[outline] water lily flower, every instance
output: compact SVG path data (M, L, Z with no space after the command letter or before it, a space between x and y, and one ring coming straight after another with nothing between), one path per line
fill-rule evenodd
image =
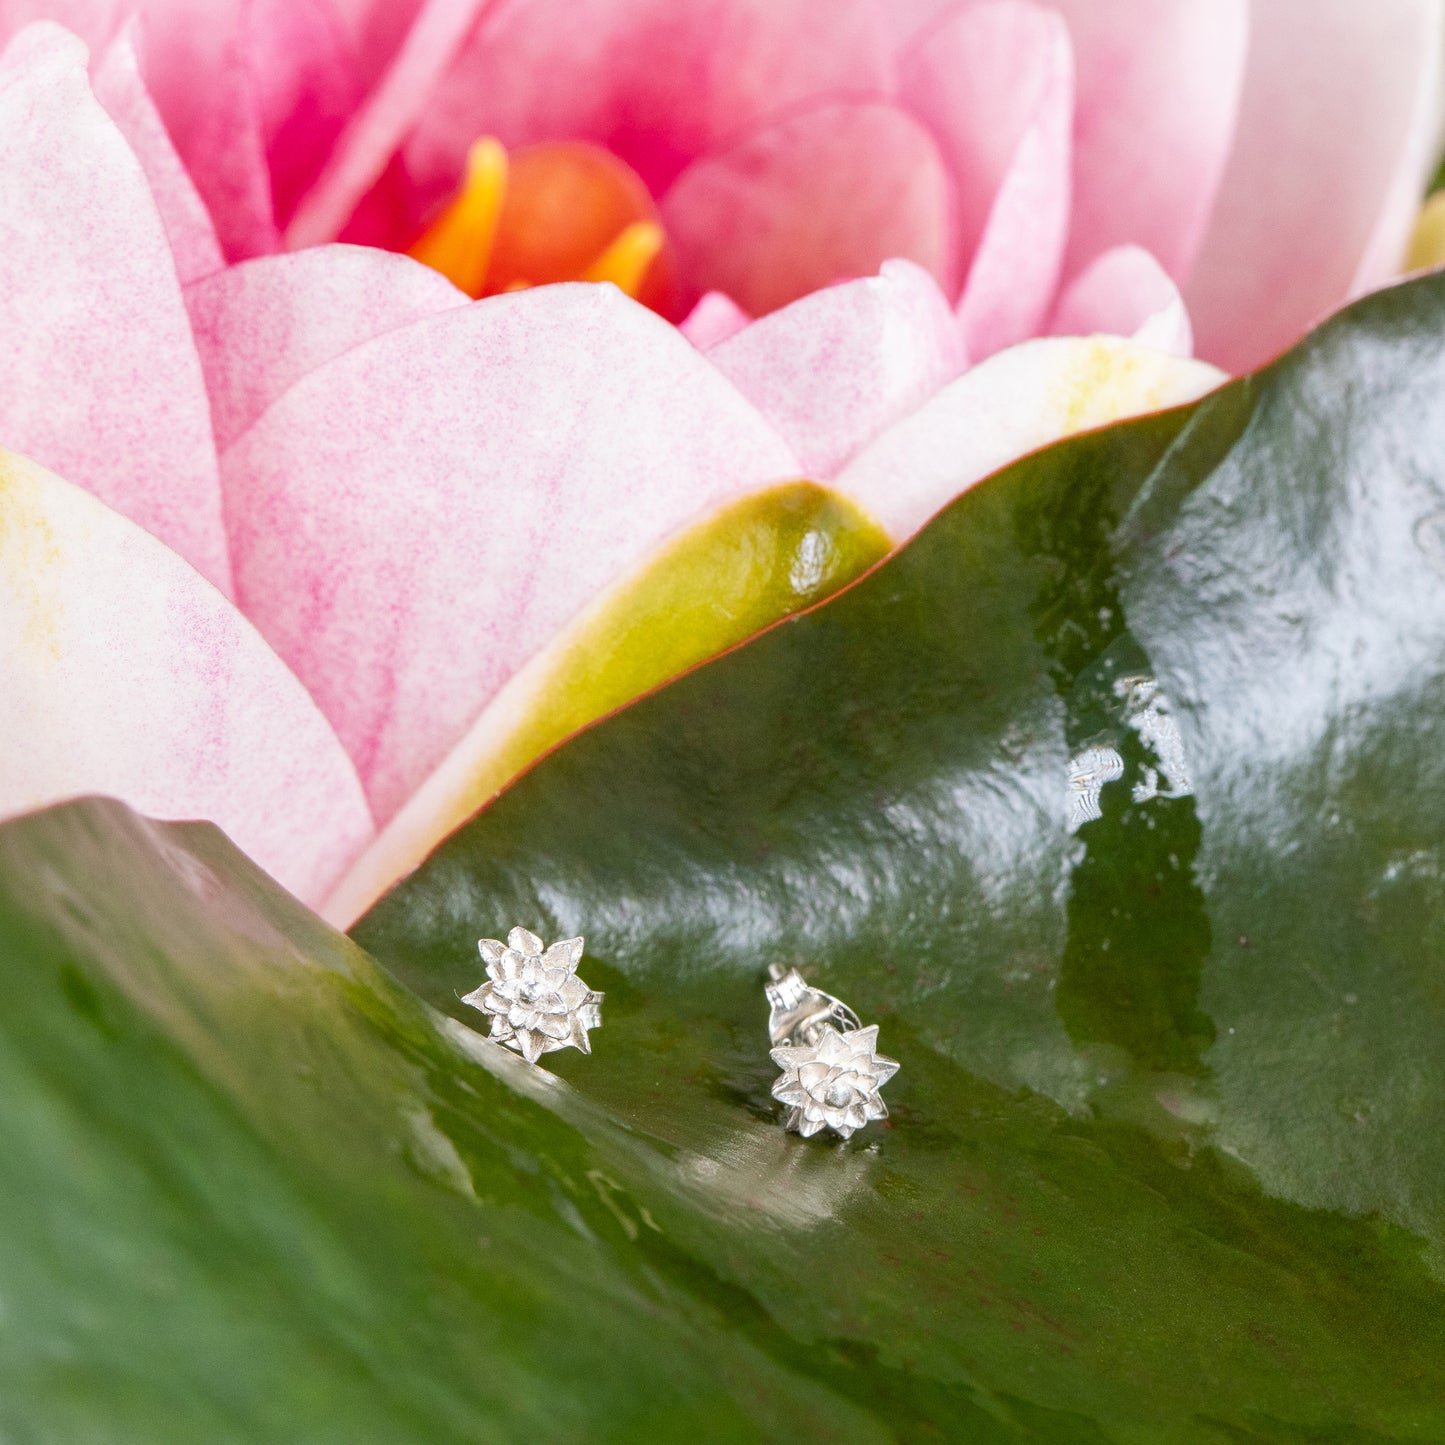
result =
M21 31L0 60L0 441L12 451L4 465L0 810L8 814L90 790L122 797L152 814L217 820L250 855L306 900L345 923L514 773L567 732L788 611L808 603L880 556L968 480L1067 428L1197 394L1217 379L1213 370L1123 343L1038 341L1034 360L1014 349L944 385L955 367L947 307L920 268L900 263L771 315L716 348L716 363L673 327L610 286L559 285L474 302L427 266L379 249L329 245L210 271L201 260L215 250L198 200L150 105L125 35L98 64L72 35L46 24ZM827 340L856 383L836 397L803 376L768 399L768 415L744 394L761 396L787 348ZM903 461L913 490L890 498L901 457L939 437L937 462ZM990 418L960 449L947 437L959 414ZM927 418L953 386L960 406Z
M798 607L808 605L904 539L955 493L1033 446L1122 416L1193 399L1221 373L1177 354L1188 348L1177 278L1207 276L1213 246L1248 242L1239 271L1273 275L1267 305L1226 278L1186 293L1204 335L1268 346L1381 271L1431 121L1437 5L1402 1L1390 28L1339 11L1367 139L1308 166L1330 98L1299 83L1339 52L1307 45L1281 162L1321 265L1279 264L1256 198L1280 66L1255 73L1262 40L1297 7L1170 3L1143 27L1131 17L1127 66L1104 6L70 4L63 16L92 43L49 24L36 0L0 4L0 34L14 33L0 63L0 816L89 790L164 816L216 820L257 863L343 924L541 751L603 712ZM517 259L548 228L517 222L501 179L535 207L582 153L647 212L579 238L562 273L578 282L512 288L549 277ZM452 222L478 222L487 269L443 276ZM782 244L802 218L825 218L816 245ZM687 313L681 330L613 286Z
M1165 0L1143 7L1071 0L633 0L4 0L0 43L26 20L50 15L76 30L101 57L127 36L138 46L154 107L206 203L229 261L340 239L424 255L472 295L560 279L613 279L679 320L698 301L722 297L739 318L767 313L841 278L874 275L886 259L909 258L933 275L956 314L972 361L1033 335L1073 331L1130 335L1185 297L1203 357L1236 372L1265 360L1347 296L1386 279L1399 264L1438 134L1443 20L1438 0Z

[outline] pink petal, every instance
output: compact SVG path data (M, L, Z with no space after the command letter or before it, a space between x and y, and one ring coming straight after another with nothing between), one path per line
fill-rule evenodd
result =
M950 13L906 52L901 61L901 93L938 136L956 184L957 262L969 265L958 310L970 356L979 359L1038 332L1049 313L1058 282L1069 221L1073 73L1068 31L1056 14L1021 0L999 0Z
M311 691L357 765L378 820L388 819L445 755L501 685L591 598L636 565L675 529L742 492L798 473L791 451L674 328L608 286L570 285L499 297L435 316L356 347L291 386L222 459L241 605Z
M364 90L369 90L388 69L423 7L423 0L332 0L331 7L348 41L348 48L355 61L358 76Z
M48 20L79 36L97 54L117 35L127 15L134 7L123 0L0 0L0 46L6 45L20 29L35 21Z
M242 48L252 75L277 224L284 228L304 194L318 177L345 125L362 98L362 80L342 26L329 0L247 0L240 29Z
M233 259L275 251L278 242L261 111L261 79L275 56L249 53L245 0L212 0L203 22L197 19L194 0L146 0L137 7L141 18L137 47L145 80L180 155L208 207L227 257Z
M160 818L214 820L253 859L305 901L317 904L374 832L359 783L338 741L303 689L245 619L174 553L89 495L26 461L0 453L0 487L6 523L0 534L0 725L0 816L9 816L77 795L102 792Z
M834 485L879 520L892 537L902 542L963 490L1020 456L1079 431L1196 399L1225 379L1218 370L1199 362L1177 359L1119 338L1037 339L996 354L940 391L929 403L882 434L841 472Z
M85 48L72 36L44 22L20 32L0 60L0 336L0 442L64 473L167 543L222 589L229 590L230 576L207 399L167 237L141 166L88 87Z
M925 29L939 21L945 13L961 9L974 0L876 0L878 10L891 40L897 49L906 49Z
M394 154L416 126L435 93L438 82L469 33L484 0L428 0L383 78L349 122L314 186L298 206L286 231L286 245L294 249L330 240L341 234L356 208L386 172ZM405 214L382 218L375 231L398 249L409 242L414 218Z
M1146 251L1136 246L1119 246L1103 253L1066 288L1053 315L1051 334L1082 336L1101 334L1129 337L1143 344L1184 358L1192 354L1192 333L1188 314L1177 288L1159 263Z
M1201 354L1234 371L1262 364L1350 294L1383 280L1402 261L1410 226L1433 161L1441 114L1442 9L1437 0L1399 0L1390 4L1361 4L1354 0L1255 0L1249 59L1235 149L1229 160L1214 218L1194 273L1184 288Z
M415 136L405 149L407 167L421 187L421 204L434 204L453 187L472 140L490 133L510 147L550 138L595 140L625 159L659 195L688 164L773 117L788 114L824 96L884 94L891 70L882 24L871 0L833 0L822 10L815 0L574 0L498 0L489 7L460 58L430 97Z
M0 0L0 36L36 12L64 21L98 52L115 36L121 16L135 15L141 73L176 149L209 209L226 255L233 259L276 251L279 245L278 218L284 223L303 190L315 179L346 119L359 101L368 76L351 45L364 39L373 62L378 29L352 4L343 20L332 0L204 0L128 0Z
M793 447L807 476L818 479L832 476L851 455L890 424L910 412L965 368L962 340L946 298L928 273L906 261L885 262L879 276L820 290L752 324L708 352L708 357Z
M703 295L679 325L679 329L696 348L705 351L734 335L752 322L752 318L722 292L710 291Z
M835 281L874 274L885 259L910 258L948 282L952 249L949 182L934 142L916 121L887 102L840 102L818 106L779 122L686 169L661 203L664 223L675 248L687 304L708 289L722 290L753 315L761 315Z
M140 75L133 42L133 27L126 27L110 45L93 69L92 86L96 96L121 131L144 171L163 223L180 281L184 285L219 270L224 263L214 225L169 136Z
M1065 269L1072 276L1105 250L1129 242L1146 248L1177 281L1187 276L1202 241L1232 141L1249 40L1249 0L1150 0L1146 5L1101 4L1096 0L1049 0L1068 21L1077 67L1073 220Z
M289 255L259 258L234 266L187 290L186 300L208 388L217 448L223 451L280 395L304 375L356 345L437 312L468 304L469 298L438 273L403 256L361 247L325 246Z

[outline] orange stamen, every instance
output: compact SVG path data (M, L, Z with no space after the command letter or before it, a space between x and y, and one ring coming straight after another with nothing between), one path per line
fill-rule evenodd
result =
M487 138L474 144L463 183L456 196L409 252L440 271L473 296L491 295L562 281L608 281L655 310L669 311L674 291L671 256L655 205L645 185L630 167L600 147L585 142L548 142L520 149L509 157L497 141Z
M465 178L454 199L408 251L411 256L443 274L470 297L482 296L508 188L508 156L501 144L489 136L476 140L469 152Z

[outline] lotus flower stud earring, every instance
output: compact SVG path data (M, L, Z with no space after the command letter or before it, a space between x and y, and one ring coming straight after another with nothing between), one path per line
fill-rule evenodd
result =
M540 937L518 926L509 932L506 944L494 939L479 939L479 952L486 965L487 981L461 1000L490 1016L490 1038L521 1053L532 1064L544 1053L572 1046L590 1054L589 1029L599 1027L603 994L589 989L575 973L583 953L584 940L580 937L564 940L545 948Z
M857 1015L841 1001L808 985L796 970L773 965L765 992L770 1008L771 1059L784 1071L771 1090L774 1097L791 1107L784 1126L806 1137L830 1127L845 1140L870 1120L887 1118L888 1111L878 1091L900 1068L897 1062L876 1053L878 1026L863 1028Z

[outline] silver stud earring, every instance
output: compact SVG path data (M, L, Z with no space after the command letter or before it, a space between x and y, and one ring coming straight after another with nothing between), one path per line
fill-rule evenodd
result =
M544 1053L572 1046L590 1054L589 1029L599 1027L603 994L589 989L576 975L577 966L582 957L584 942L581 937L564 940L545 948L540 937L518 926L509 932L506 944L494 939L479 939L479 952L486 966L487 981L460 1000L490 1016L490 1038L521 1053L532 1064Z
M808 985L796 969L785 970L777 964L770 966L770 981L765 990L770 1012L771 1058L784 1072L771 1088L774 1098L791 1107L784 1126L806 1137L830 1127L845 1140L869 1121L885 1119L889 1113L878 1091L899 1069L899 1063L876 1053L878 1026L863 1028L857 1015L841 1001Z

